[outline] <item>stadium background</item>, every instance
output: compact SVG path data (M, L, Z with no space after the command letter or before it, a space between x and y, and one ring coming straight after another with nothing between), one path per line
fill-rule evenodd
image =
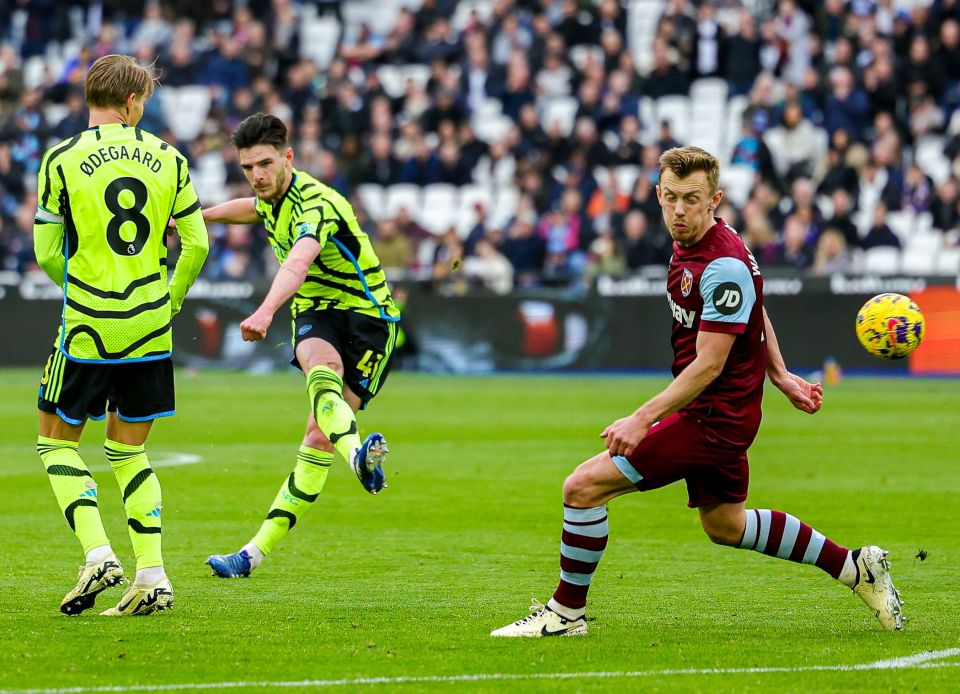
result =
M960 273L960 9L954 0L684 2L680 0L370 1L0 2L0 305L10 322L56 314L58 295L35 266L31 241L36 172L45 147L86 127L82 88L88 64L102 54L125 51L156 67L161 85L141 124L179 147L189 158L193 180L205 206L248 192L228 136L239 120L257 110L271 111L289 123L296 165L349 195L407 309L402 366L430 370L485 371L501 368L664 368L669 357L662 349L606 350L597 333L628 321L607 344L639 344L651 326L667 325L660 303L669 244L653 191L658 153L675 144L697 144L720 156L726 199L718 214L738 228L762 266L790 362L811 368L831 356L852 367L887 367L860 352L849 325L858 301L882 290L909 293L930 313L928 342L909 365L914 372L960 372L958 277ZM180 363L271 368L285 363L288 345L243 345L236 324L260 299L276 265L260 227L210 225L212 253L177 329ZM29 365L50 340L39 329L0 349L0 363ZM506 314L509 329L484 335ZM811 329L831 338L815 343L805 339Z

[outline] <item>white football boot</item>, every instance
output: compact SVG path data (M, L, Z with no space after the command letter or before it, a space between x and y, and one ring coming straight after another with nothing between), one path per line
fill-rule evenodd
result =
M867 546L860 549L856 563L858 571L858 577L853 590L868 606L886 630L901 630L905 621L901 608L903 602L891 579L889 572L889 564L886 558L888 552L876 546Z
M116 607L100 612L101 616L134 616L147 615L157 611L171 609L174 601L174 593L169 579L163 578L151 585L139 585L135 583L130 586Z
M59 611L72 616L77 615L92 607L98 594L109 587L124 583L124 577L123 570L116 556L112 555L100 561L80 565L77 582L73 589L64 596Z
M586 619L582 617L572 620L568 620L536 600L533 600L530 610L531 614L520 620L491 632L490 637L532 637L559 636L579 636L587 634L587 626Z

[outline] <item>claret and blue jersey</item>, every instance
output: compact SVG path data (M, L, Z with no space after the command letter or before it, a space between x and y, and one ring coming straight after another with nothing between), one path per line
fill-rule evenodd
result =
M760 408L766 365L766 347L763 334L763 280L755 259L736 232L720 218L699 242L689 247L674 246L668 274L668 300L673 319L672 341L674 352L673 374L677 375L697 357L696 340L699 331L729 333L737 336L721 374L690 404L681 411L701 421L727 443L737 446L749 446L756 434L760 421Z

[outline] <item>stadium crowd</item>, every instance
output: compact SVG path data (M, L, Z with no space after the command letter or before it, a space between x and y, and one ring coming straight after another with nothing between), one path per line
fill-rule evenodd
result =
M190 158L191 173L205 206L249 192L228 137L241 118L264 109L289 123L296 165L348 195L392 278L430 279L449 292L479 284L499 293L536 285L585 286L598 276L662 271L671 249L655 195L658 154L676 144L697 144L720 156L726 198L717 213L739 230L766 271L826 275L842 271L960 273L960 3L956 0L810 0L689 2L685 0L363 0L351 1L236 0L135 2L35 0L0 5L0 183L0 269L23 274L34 269L32 235L37 171L44 148L87 127L82 87L89 63L104 54L126 52L157 69L161 84L140 125L174 143ZM254 279L266 276L273 258L258 228L213 225L206 278Z

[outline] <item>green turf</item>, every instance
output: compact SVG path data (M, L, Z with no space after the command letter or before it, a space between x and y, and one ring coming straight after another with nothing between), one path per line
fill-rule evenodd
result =
M751 506L787 510L844 545L879 543L888 548L910 620L904 633L884 633L859 600L818 570L709 544L680 486L617 500L610 505L611 541L590 593L591 634L583 639L493 640L487 632L525 614L531 596L546 601L556 584L561 480L578 463L600 449L599 431L664 385L664 379L629 377L442 377L396 374L360 422L362 433L380 428L390 439L389 488L378 497L367 496L342 462L338 462L316 507L249 581L210 578L202 561L212 552L233 551L253 534L281 482L293 466L308 401L298 375L178 374L178 417L158 422L148 448L156 461L177 452L202 456L200 464L157 469L164 490L164 550L178 600L173 611L142 619L66 618L56 608L73 581L81 552L58 510L34 449L36 372L0 371L0 485L0 689L397 677L850 665L960 646L958 609L960 385L956 380L848 379L828 389L823 412L813 417L794 411L778 393L768 392L763 429L751 452ZM960 667L880 671L649 675L635 678L349 684L348 691L400 690L643 691L958 691ZM80 452L97 472L104 523L128 571L134 567L119 496L101 449L103 424L91 423ZM119 596L111 590L97 601L102 609Z

